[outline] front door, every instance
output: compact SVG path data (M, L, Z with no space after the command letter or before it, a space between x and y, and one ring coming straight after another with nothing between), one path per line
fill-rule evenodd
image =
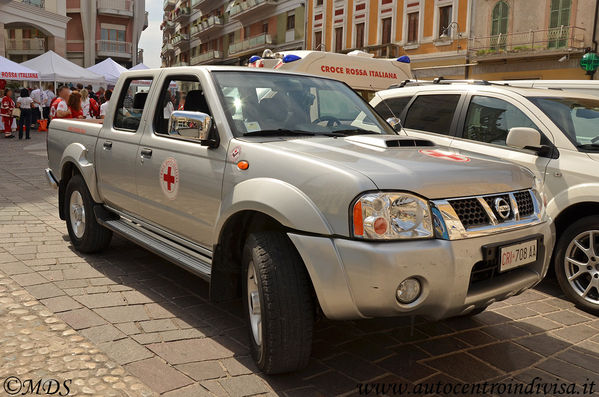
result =
M474 95L470 98L465 118L457 125L462 128L451 143L452 147L497 157L501 159L517 163L533 171L537 177L544 181L549 159L545 157L540 157L534 152L530 150L520 150L506 146L506 140L509 130L514 127L526 127L533 128L541 132L543 144L550 144L554 141L551 132L521 103L516 104L510 103L510 100L499 95Z
M97 144L95 160L98 180L98 188L103 199L110 207L134 214L139 214L135 176L135 165L137 157L138 147L144 128L143 116L147 91L152 83L153 77L149 76L144 79L127 79L120 88L120 96L111 98L110 102L117 102L117 106L109 107L116 110L107 114ZM147 109L145 113L151 113Z
M136 162L137 184L140 204L143 208L143 219L157 227L210 250L214 241L213 230L220 207L221 191L227 150L222 145L213 149L201 145L199 141L169 134L168 123L171 113L177 110L194 111L211 114L210 105L205 101L200 80L197 75L183 75L170 73L161 83L160 95L153 109L154 113L152 125L149 125L140 143Z

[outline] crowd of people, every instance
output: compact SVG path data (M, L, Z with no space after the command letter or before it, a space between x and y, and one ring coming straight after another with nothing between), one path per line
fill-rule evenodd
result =
M55 92L53 84L49 84L45 87L34 86L30 88L22 88L16 91L10 88L5 88L0 103L0 114L5 138L15 138L14 130L18 131L18 139L30 139L30 132L32 128L37 130L44 122L46 126L54 118L100 119L104 118L112 92L101 87L96 93L90 84L86 88L80 83L75 86L60 85Z

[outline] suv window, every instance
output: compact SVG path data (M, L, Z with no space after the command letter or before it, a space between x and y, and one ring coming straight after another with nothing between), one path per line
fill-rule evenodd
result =
M400 97L385 99L375 106L375 110L386 120L392 117L397 117L399 118L405 108L412 98L411 96L403 96L405 97Z
M445 135L450 135L451 125L461 94L444 94L442 95L422 95L417 97L409 109L405 121L404 127L407 128L437 133Z
M148 92L152 79L130 79L126 80L121 91L120 97L118 99L113 126L115 129L133 132L138 130Z
M491 97L475 96L472 99L467 112L463 138L488 143L506 146L506 140L509 130L514 127L527 127L539 130L537 126L521 111L515 106L503 100Z
M156 134L169 136L169 123L171 114L177 110L181 110L199 112L211 114L209 108L199 81L196 76L173 76L165 80L155 112L154 121L154 129ZM181 138L178 136L171 136L177 138Z

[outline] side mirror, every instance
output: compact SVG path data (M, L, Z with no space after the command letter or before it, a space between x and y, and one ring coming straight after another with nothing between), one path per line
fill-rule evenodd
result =
M188 140L198 141L204 146L214 146L215 140L210 137L213 124L212 117L206 113L187 111L175 111L170 116L168 132L171 137Z
M397 132L401 131L402 127L401 121L399 118L395 117L391 117L387 119L386 118L386 122Z
M510 129L506 139L506 143L508 146L520 149L524 149L541 150L541 136L540 132L535 129L531 128L523 127L515 127Z

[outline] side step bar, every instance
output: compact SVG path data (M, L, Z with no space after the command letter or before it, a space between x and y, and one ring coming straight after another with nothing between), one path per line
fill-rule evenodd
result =
M109 212L104 208L100 206L96 206L94 210L98 223L105 227L169 261L170 261L204 279L209 281L211 274L211 259L199 253L188 249L157 234Z

